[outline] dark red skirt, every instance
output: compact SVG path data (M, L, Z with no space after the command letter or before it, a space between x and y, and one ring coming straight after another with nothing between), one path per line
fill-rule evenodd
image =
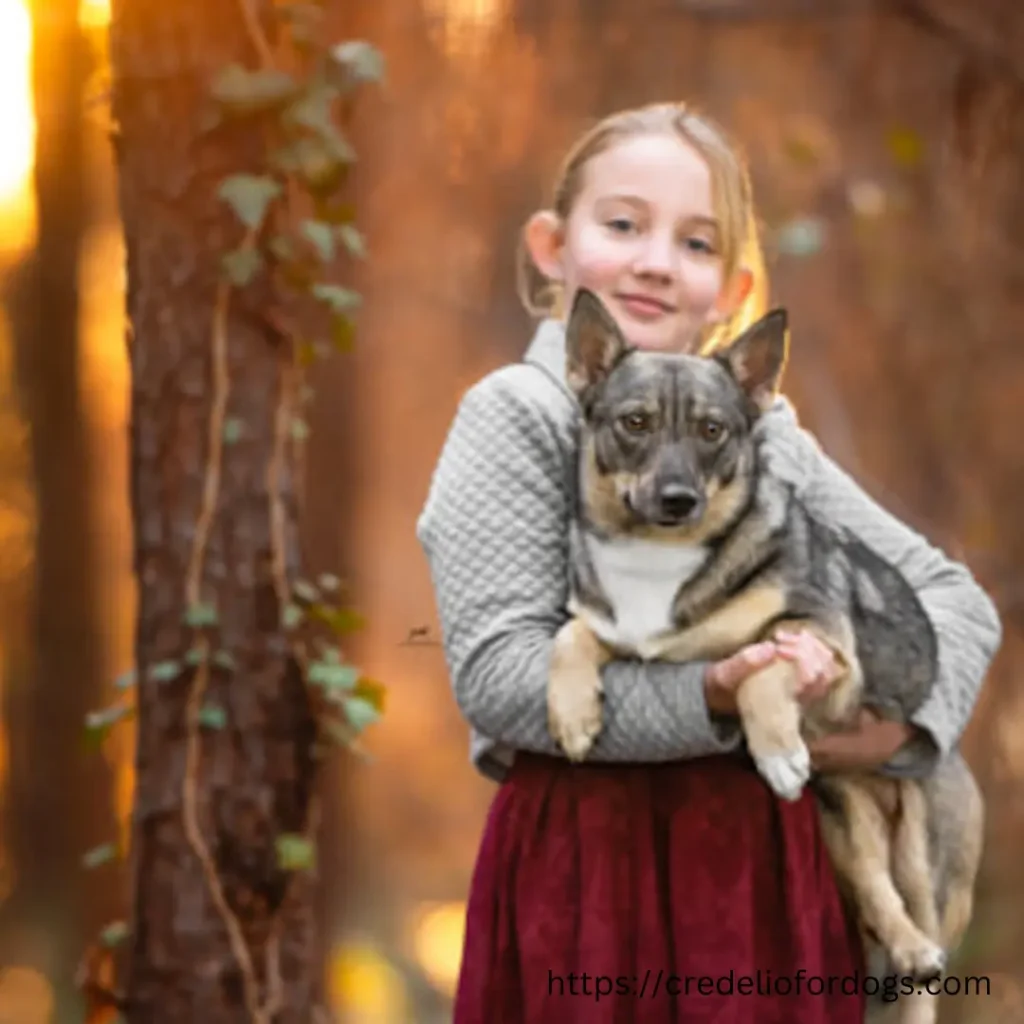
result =
M493 801L472 879L464 951L452 1024L861 1024L865 1015L862 951L855 927L843 907L820 833L817 807L809 791L795 804L776 799L747 760L736 757L712 757L665 765L573 766L561 760L521 754Z

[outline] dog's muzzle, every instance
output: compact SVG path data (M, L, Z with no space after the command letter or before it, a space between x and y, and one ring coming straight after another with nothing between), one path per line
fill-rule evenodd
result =
M662 488L658 495L659 520L664 525L678 525L688 520L699 507L701 500L700 494L692 489L681 484L669 484Z

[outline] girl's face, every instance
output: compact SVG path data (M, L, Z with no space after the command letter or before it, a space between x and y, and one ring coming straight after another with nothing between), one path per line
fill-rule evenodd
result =
M604 303L631 345L647 349L692 352L698 345L702 328L724 316L720 226L714 212L711 177L707 162L692 146L666 133L624 139L590 160L583 170L582 188L564 225L549 211L534 216L527 228L527 245L540 272L562 285L566 312L579 286L593 291Z

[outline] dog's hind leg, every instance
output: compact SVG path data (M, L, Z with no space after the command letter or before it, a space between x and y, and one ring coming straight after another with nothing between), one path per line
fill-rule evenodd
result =
M890 846L888 826L882 810L869 790L855 779L833 776L826 783L833 797L838 798L840 806L822 815L823 833L836 870L852 893L864 925L877 939L887 952L897 971L921 982L940 976L945 963L944 951L912 921L890 873Z
M955 792L960 816L955 835L943 836L943 841L950 844L946 877L945 899L941 915L940 932L942 944L951 953L960 945L972 917L974 904L974 890L982 856L984 832L984 806L982 797L974 778L966 769Z
M892 781L898 792L898 818L893 836L893 876L912 920L927 937L942 945L944 953L949 953L941 934L934 879L929 859L927 821L928 810L925 795L919 784L912 780ZM917 986L913 994L900 1001L899 1024L936 1024L939 1011L939 995Z
M919 988L911 995L901 996L898 1002L897 1020L898 1024L937 1024L939 1013L939 995L928 991L923 988Z
M904 900L910 917L924 934L936 942L942 942L934 881L929 859L927 824L927 806L923 791L915 781L894 781L898 794L898 818L893 837L892 871L895 883Z

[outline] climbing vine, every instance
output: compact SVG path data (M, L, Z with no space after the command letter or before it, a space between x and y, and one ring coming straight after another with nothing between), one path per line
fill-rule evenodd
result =
M228 360L229 308L235 295L257 285L267 335L281 351L278 397L272 410L273 446L266 474L271 543L271 572L284 635L303 678L318 723L317 755L337 745L361 754L360 735L384 710L384 688L344 660L340 639L361 624L359 616L340 602L341 584L335 576L289 580L286 565L286 512L283 481L288 454L300 468L309 432L303 413L312 395L304 377L316 359L351 348L354 334L353 317L362 297L334 279L338 255L364 259L367 250L351 205L339 198L356 155L345 134L360 87L383 80L383 59L374 46L362 41L325 42L322 0L278 0L255 13L250 0L236 0L239 16L256 58L253 66L234 62L212 77L203 118L204 133L241 121L262 139L262 166L233 174L218 183L217 196L237 221L236 241L222 254L210 328L212 392L208 427L206 468L193 545L184 583L184 621L194 639L187 653L146 668L151 681L188 679L186 759L181 800L185 836L199 862L241 973L245 1003L252 1024L269 1024L282 1001L276 932L271 932L264 985L260 984L242 926L231 908L199 820L197 791L203 730L225 728L225 710L206 701L210 667L231 673L238 669L233 655L217 643L218 608L203 591L203 571L217 503L225 451L242 438L245 425L227 417L231 384ZM127 937L127 925L114 921L84 959L79 982L92 1007L124 1009L124 997L113 988L100 964L103 956ZM313 866L318 807L312 797L302 831L276 837L278 867L294 873ZM100 745L113 727L135 714L136 675L129 673L117 680L115 704L87 716L86 731L91 743ZM84 863L91 869L120 855L113 842L88 852Z

